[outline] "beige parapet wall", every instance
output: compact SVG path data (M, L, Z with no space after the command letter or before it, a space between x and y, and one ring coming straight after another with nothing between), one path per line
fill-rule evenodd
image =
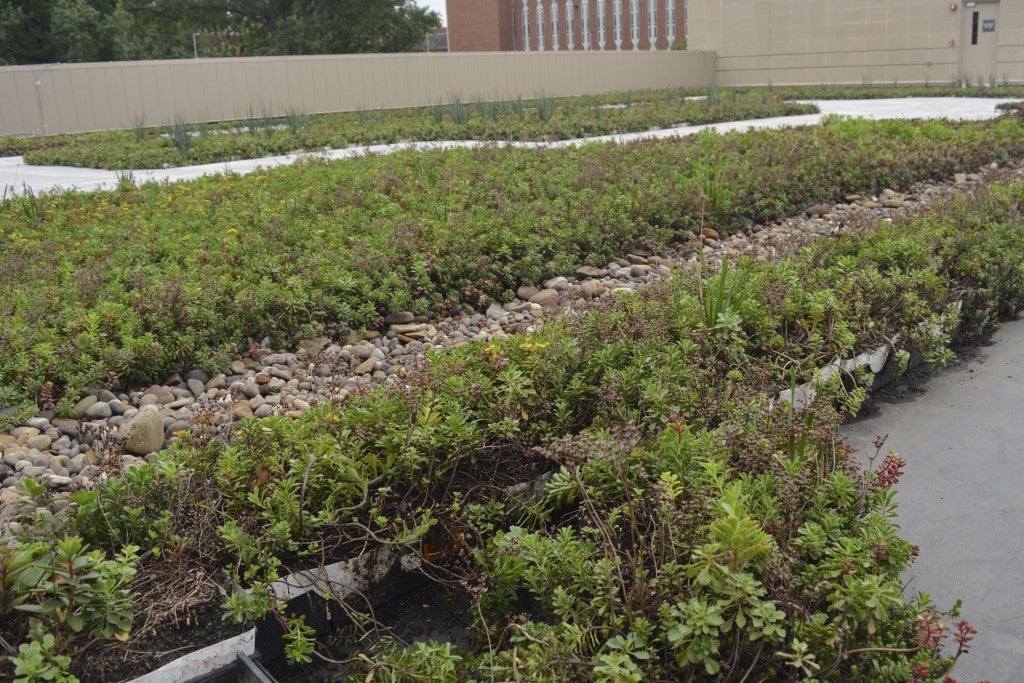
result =
M953 80L966 79L971 82L1024 83L1024 0L980 1L924 0L688 0L688 36L690 48L717 52L718 85L853 84L929 83L949 85ZM982 43L991 36L998 40L991 67L980 69L964 59L965 51L971 48L970 22L974 11L999 14L994 32L978 34Z
M283 115L287 109L309 114L363 109L417 106L449 101L454 94L465 100L546 96L565 96L681 86L702 87L715 79L715 54L697 52L663 51L659 52L493 53L356 55L172 60L0 67L0 135L39 135L130 128L139 120L147 125L244 119L249 115Z

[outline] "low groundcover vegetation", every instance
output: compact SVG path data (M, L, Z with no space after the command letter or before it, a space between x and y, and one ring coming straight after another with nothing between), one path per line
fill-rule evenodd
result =
M942 678L970 644L974 628L921 595L905 596L900 578L916 551L898 535L893 487L904 465L895 453L871 459L867 472L837 437L837 425L863 401L865 376L832 377L803 414L775 398L779 390L810 379L825 362L889 344L900 364L910 348L940 360L952 334L980 336L1024 302L1024 266L1020 206L1024 185L1020 181L946 203L907 223L885 224L815 244L781 263L740 262L714 276L701 271L622 297L528 335L465 346L434 357L429 369L396 389L367 392L289 419L246 420L228 445L200 434L94 490L77 493L67 513L31 540L0 549L2 635L19 653L7 662L25 680L114 679L117 663L93 638L135 639L130 626L162 619L153 596L191 590L200 575L225 589L224 617L245 622L276 610L265 584L290 569L326 562L378 544L425 549L426 572L472 601L474 647L465 651L437 641L402 649L364 615L350 635L359 652L345 664L359 680L849 680L922 681ZM282 614L291 661L310 661L316 646L304 621Z
M148 127L143 117L136 120L131 130L24 138L0 137L0 156L23 154L26 164L79 166L120 170L145 169L246 159L303 151L405 141L471 140L510 141L561 140L618 133L642 132L655 128L817 113L816 105L795 100L822 99L863 99L920 96L1023 97L1024 88L1006 84L971 87L967 84L907 86L895 84L887 85L744 88L668 88L661 90L559 98L537 93L531 98L494 96L466 101L457 93L427 107L311 115L286 106L284 116L271 116L267 106L250 107L246 119L230 122L189 124L179 119L169 126Z
M147 169L254 158L297 151L416 140L424 141L449 140L536 141L644 131L686 123L691 125L812 113L819 111L815 105L784 101L769 92L745 93L711 88L699 97L688 96L683 88L660 91L566 98L545 97L466 102L456 95L429 107L389 110L378 110L308 116L294 111L281 118L250 112L248 119L225 124L193 125L179 121L168 127L146 128L141 121L134 130L31 138L0 138L0 154L22 154L28 164L81 166L114 169Z
M569 272L582 264L602 263L635 247L666 251L709 224L724 234L801 211L812 203L953 174L991 161L1004 162L1024 156L1024 130L1019 119L1007 116L998 121L965 123L832 121L814 128L754 132L552 150L479 149L377 156L331 164L316 161L242 177L228 175L169 185L124 186L110 193L27 196L0 202L0 349L0 405L23 407L13 421L34 412L41 395L65 412L87 388L106 382L126 384L156 379L174 368L203 366L215 372L250 341L269 337L275 346L322 334L336 336L375 325L380 316L399 309L424 313L511 299L516 286Z

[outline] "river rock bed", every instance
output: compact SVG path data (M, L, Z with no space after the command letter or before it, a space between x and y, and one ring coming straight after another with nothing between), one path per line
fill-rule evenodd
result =
M690 234L672 254L631 253L601 266L581 266L574 273L518 288L515 300L437 319L400 311L384 317L381 329L365 333L360 340L345 344L326 338L304 340L288 352L259 346L212 377L199 369L172 374L161 383L118 393L99 387L80 399L68 417L44 411L0 437L0 536L22 528L17 520L57 514L67 507L69 493L95 484L142 463L189 431L229 439L237 419L278 415L294 418L317 404L341 400L357 391L376 385L393 386L424 363L428 351L535 330L547 318L565 311L582 312L596 300L671 278L676 272L694 273L701 254L713 269L724 260L746 255L758 260L773 260L789 255L816 238L861 229L878 220L892 220L929 207L935 200L1010 176L1024 177L1024 166L1001 170L994 164L971 174L959 173L948 182L915 184L905 194L886 189L876 196L848 195L842 203L815 204L801 215L726 236L709 227ZM31 477L51 492L51 502L41 507L22 481Z

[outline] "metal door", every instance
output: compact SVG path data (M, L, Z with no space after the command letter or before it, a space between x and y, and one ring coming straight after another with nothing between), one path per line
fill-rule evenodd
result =
M996 85L998 35L999 27L999 0L967 0L962 8L959 65L961 81L974 85L986 84Z

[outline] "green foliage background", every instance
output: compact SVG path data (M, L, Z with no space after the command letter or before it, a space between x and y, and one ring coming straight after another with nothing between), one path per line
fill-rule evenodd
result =
M407 0L230 0L214 3L198 0L1 0L0 5L0 64L20 64L131 60L193 57L195 47L202 57L381 52L402 52L413 48L427 32L440 26L440 16Z

